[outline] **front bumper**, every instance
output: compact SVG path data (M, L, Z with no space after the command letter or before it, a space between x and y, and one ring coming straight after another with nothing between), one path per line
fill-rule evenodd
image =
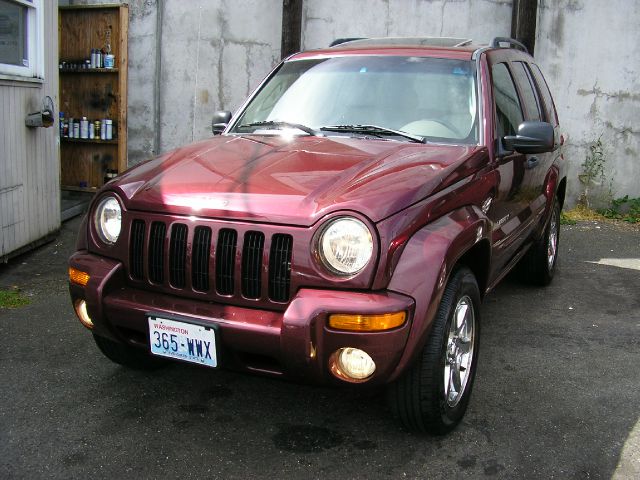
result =
M335 290L299 289L284 311L276 311L228 305L185 298L168 294L134 288L128 285L125 270L120 262L91 254L81 250L70 258L70 266L89 274L90 279L86 287L70 283L72 302L84 298L96 334L149 351L147 314L152 313L217 325L221 343L219 347L221 367L286 377L317 383L333 382L344 384L329 372L329 356L341 347L354 347L366 351L376 363L376 371L365 385L382 384L393 380L410 332L415 305L412 298L392 292L359 292ZM361 314L378 314L403 311L407 311L407 321L401 326L390 331L364 333L333 330L326 325L330 313Z

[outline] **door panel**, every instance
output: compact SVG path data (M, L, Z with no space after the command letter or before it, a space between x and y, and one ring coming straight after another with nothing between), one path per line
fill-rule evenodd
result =
M491 277L496 278L516 254L531 232L532 224L532 212L525 187L531 174L527 166L527 156L516 152L504 154L501 139L507 135L515 135L519 124L525 119L519 96L507 64L501 61L491 64L491 72L493 95L495 106L495 136L497 156L494 160L494 167L498 173L499 179L492 205L487 214L493 223L492 239L494 248Z

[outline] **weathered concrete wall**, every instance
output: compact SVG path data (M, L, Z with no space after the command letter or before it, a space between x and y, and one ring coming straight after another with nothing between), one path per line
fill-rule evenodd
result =
M640 1L612 0L607 2L580 0L540 0L536 46L536 57L546 75L555 99L562 127L568 134L569 140L565 156L570 162L569 192L571 204L575 202L581 191L581 185L577 177L587 154L589 145L602 136L608 180L613 182L613 194L618 197L627 194L633 197L640 197L640 58L637 51L640 44Z
M149 0L129 0L130 21L129 30L128 144L128 163L133 165L162 152L211 135L211 120L213 112L220 109L235 110L258 83L280 60L282 0ZM114 3L114 0L59 0L60 4L85 4Z
M497 36L510 36L512 2L507 0L369 0L305 0L303 12L303 49L326 47L336 38L387 36L445 36L471 38L478 42L486 42Z
M249 93L279 60L281 30L282 4L280 0L257 1L251 0L212 1L208 0L189 1L187 9L185 2L180 0L164 1L162 33L161 100L161 125L160 150L165 151L176 146L211 135L211 120L213 111L221 109L235 110Z

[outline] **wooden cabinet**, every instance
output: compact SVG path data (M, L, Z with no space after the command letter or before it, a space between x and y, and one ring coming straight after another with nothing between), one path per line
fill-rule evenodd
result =
M61 135L60 144L61 168L61 183L63 189L94 191L103 185L107 170L121 172L127 168L127 67L128 5L101 5L59 7L59 62L60 66L59 95L60 112L64 112L65 119L73 118L77 120L85 117L90 121L109 119L113 121L113 140L100 140L99 131L95 139L67 138ZM91 50L104 48L108 40L115 59L114 68L83 68L82 64L91 57Z

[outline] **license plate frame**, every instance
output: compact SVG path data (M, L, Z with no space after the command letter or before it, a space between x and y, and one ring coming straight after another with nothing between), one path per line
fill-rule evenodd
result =
M152 355L158 356L215 369L219 367L219 347L220 343L219 329L217 325L195 319L178 317L161 313L151 313L147 314L149 350Z

